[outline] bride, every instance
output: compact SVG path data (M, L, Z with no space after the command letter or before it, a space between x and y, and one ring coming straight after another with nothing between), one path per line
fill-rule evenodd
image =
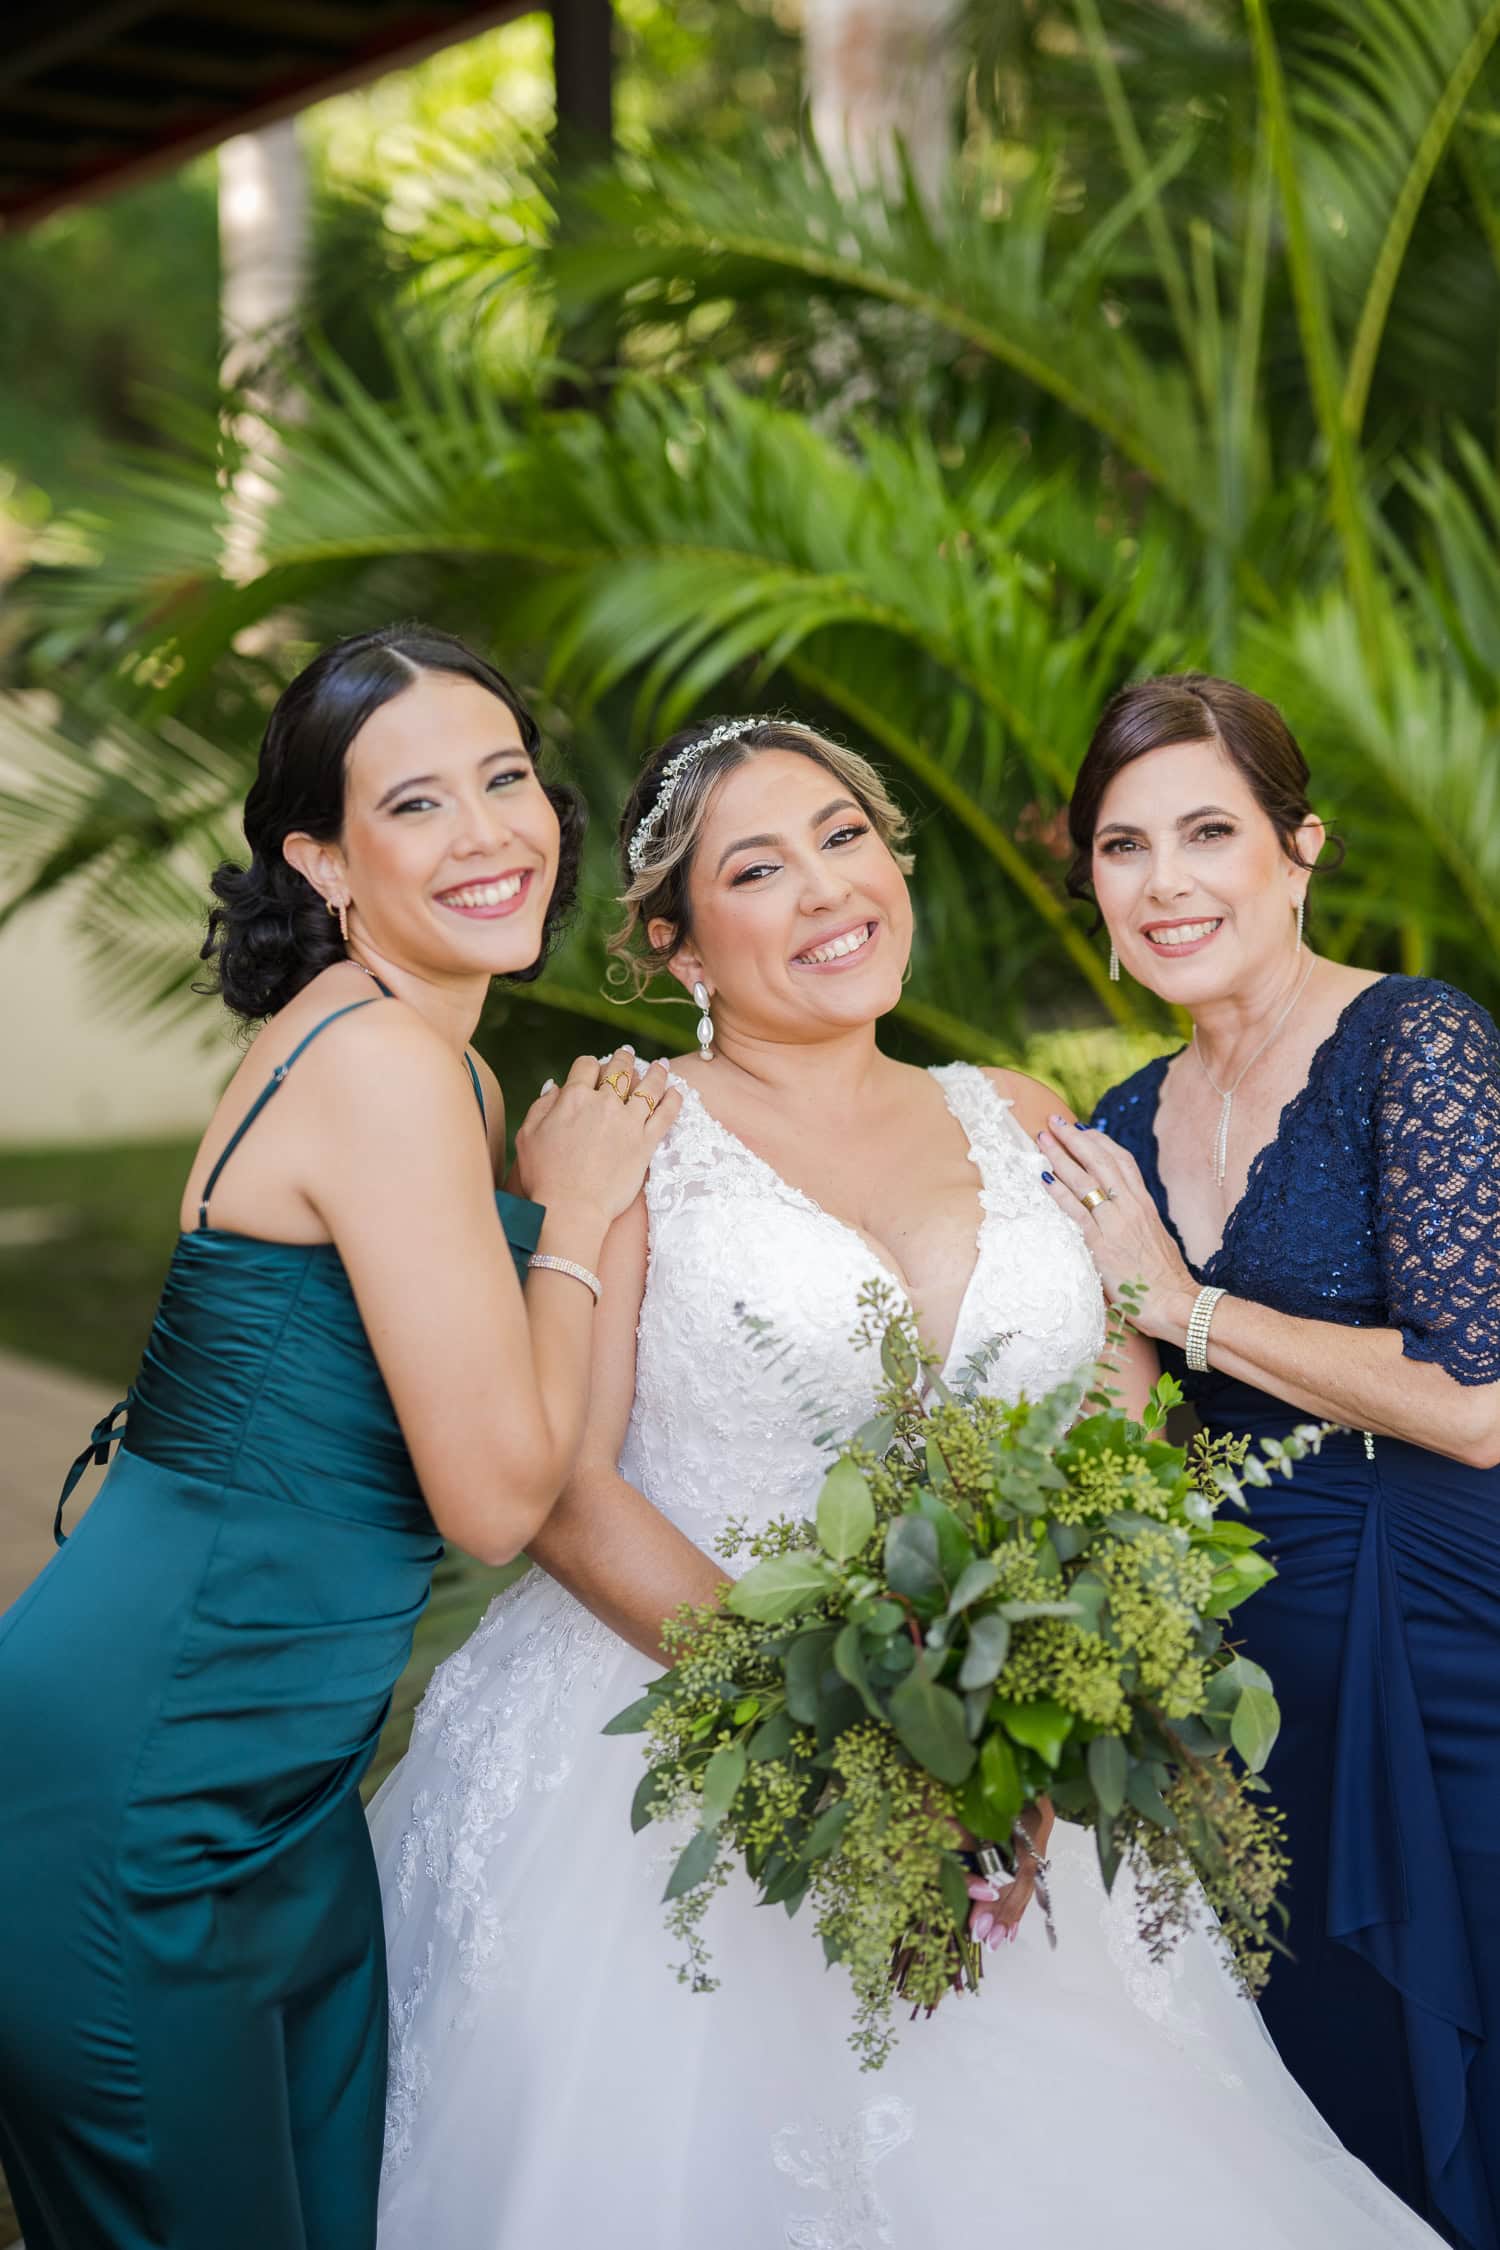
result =
M706 1925L720 1989L705 1998L676 1980L659 1898L676 1845L659 1831L629 1832L641 1746L599 1731L658 1664L661 1620L723 1583L711 1550L725 1524L808 1509L824 1473L814 1433L851 1428L871 1412L874 1368L851 1341L862 1287L888 1278L951 1370L992 1345L985 1386L1004 1396L1041 1393L1091 1363L1103 1341L1102 1295L1084 1240L1046 1194L1034 1140L1059 1098L1025 1077L958 1064L924 1073L881 1054L874 1027L897 1003L912 931L901 818L871 766L802 725L742 719L673 738L644 768L624 817L628 951L646 973L667 966L703 1005L699 1054L676 1065L684 1107L604 1256L591 1422L573 1482L531 1552L543 1566L498 1598L471 1639L434 1675L405 1758L370 1810L390 1944L391 2068L380 2239L384 2250L592 2250L930 2249L959 2239L1141 2250L1325 2250L1438 2239L1338 2145L1286 2072L1204 1928L1156 1967L1137 1943L1127 1875L1105 1896L1090 1835L1059 1822L1049 1840L1057 1951L1028 1905L1033 1862L998 1903L983 1988L908 2026L884 2071L863 2075L847 2047L851 1996L804 1920L755 1906L737 1879L716 1896ZM1120 1380L1138 1405L1153 1369L1137 1343Z

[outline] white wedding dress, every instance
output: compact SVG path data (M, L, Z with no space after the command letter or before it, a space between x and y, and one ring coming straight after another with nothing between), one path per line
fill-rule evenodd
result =
M1051 1845L1056 1952L1034 1906L1014 1942L987 1958L983 1989L907 2026L886 2068L863 2074L847 2046L851 1995L805 1917L756 1906L738 1875L714 1901L707 1924L720 1989L704 1996L678 1982L659 1898L680 1839L628 1826L643 1761L640 1740L599 1731L640 1689L652 1666L537 1570L498 1598L473 1636L433 1677L407 1754L370 1809L390 1944L391 2068L380 2250L928 2250L959 2243L1153 2250L1319 2250L1438 2241L1339 2145L1281 2066L1254 2009L1238 1995L1206 1930L1154 1967L1136 1940L1128 1878L1105 1895L1089 1834L1059 1822ZM732 1515L755 1521L809 1507L826 1466L814 1434L851 1429L871 1411L873 1356L852 1346L860 1288L883 1270L861 1237L780 1179L689 1092L648 1180L650 1255L623 1475L705 1549ZM980 1174L978 1252L947 1366L1002 1338L984 1381L999 1395L1040 1394L1093 1360L1104 1334L1099 1284L1080 1237L1041 1187L1039 1155L980 1071L957 1064L935 1073ZM748 1314L789 1350L755 1349Z

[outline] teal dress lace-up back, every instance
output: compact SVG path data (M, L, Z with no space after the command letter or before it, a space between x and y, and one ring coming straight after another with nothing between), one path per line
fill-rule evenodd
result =
M337 1250L219 1231L208 1225L208 1203L223 1167L305 1048L348 1008L319 1022L276 1073L214 1166L194 1231L179 1238L140 1370L126 1401L95 1429L65 1488L120 1443L102 1488L73 1535L0 1624L0 1805L0 2152L29 2250L373 2250L385 2087L387 1999L379 1898L358 1785L374 1750L441 1549ZM499 1195L499 1217L522 1275L544 1216L538 1206Z

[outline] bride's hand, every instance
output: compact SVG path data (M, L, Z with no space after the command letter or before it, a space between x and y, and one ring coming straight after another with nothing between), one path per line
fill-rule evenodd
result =
M1031 1850L1019 1849L1017 1875L1008 1882L992 1883L978 1877L967 1885L972 1904L969 1925L970 1938L992 1949L1015 1938L1021 1920L1035 1892L1038 1875L1037 1861L1044 1858L1056 1818L1050 1799L1043 1795L1021 1815L1018 1824L1031 1845Z

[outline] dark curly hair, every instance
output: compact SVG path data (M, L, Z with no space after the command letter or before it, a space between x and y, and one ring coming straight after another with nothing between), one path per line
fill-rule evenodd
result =
M503 702L516 719L527 753L536 761L542 744L537 723L516 690L501 672L455 637L418 623L405 623L345 638L323 650L287 686L270 714L243 817L251 864L222 863L210 880L215 899L201 956L213 965L214 980L205 987L248 1023L279 1012L314 976L346 956L342 940L319 892L283 857L283 841L295 831L329 842L342 832L347 752L358 732L377 710L407 690L423 672L443 672L471 680ZM587 814L581 796L566 784L547 783L544 790L558 816L561 832L558 868L538 959L506 980L525 983L537 977L573 904Z

